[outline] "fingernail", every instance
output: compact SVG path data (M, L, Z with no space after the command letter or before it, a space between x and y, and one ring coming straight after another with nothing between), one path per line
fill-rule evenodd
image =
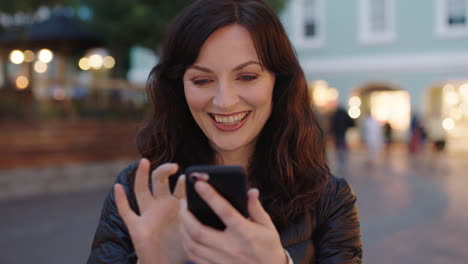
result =
M196 181L195 186L196 190L199 192L204 192L207 188L206 183L203 181Z
M178 179L178 182L184 181L185 179L185 174L181 174Z

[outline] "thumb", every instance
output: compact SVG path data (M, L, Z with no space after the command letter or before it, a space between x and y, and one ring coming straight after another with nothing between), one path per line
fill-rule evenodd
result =
M274 225L270 217L261 204L259 198L259 190L255 188L253 188L248 191L248 206L249 216L251 220L262 225L269 227L274 227Z

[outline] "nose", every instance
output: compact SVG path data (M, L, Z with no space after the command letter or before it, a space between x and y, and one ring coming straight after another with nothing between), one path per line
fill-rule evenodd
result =
M225 80L221 80L223 81L219 81L213 100L213 104L218 107L222 109L227 109L231 108L239 102L239 97L238 92L235 86L232 82L233 81Z

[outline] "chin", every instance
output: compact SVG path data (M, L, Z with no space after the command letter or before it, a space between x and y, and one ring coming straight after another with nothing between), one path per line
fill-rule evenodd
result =
M231 152L239 150L245 147L249 144L248 141L244 140L242 141L233 139L231 140L224 140L214 141L214 145L216 150L221 151Z

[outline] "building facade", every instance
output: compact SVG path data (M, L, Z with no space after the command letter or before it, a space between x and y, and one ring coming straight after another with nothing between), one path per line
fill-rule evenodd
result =
M324 111L339 104L349 109L351 115L357 118L368 113L383 122L389 122L399 131L409 130L411 116L417 116L423 120L438 117L451 139L468 139L468 0L326 0L290 0L281 17L284 25L293 43L310 84L316 105Z

